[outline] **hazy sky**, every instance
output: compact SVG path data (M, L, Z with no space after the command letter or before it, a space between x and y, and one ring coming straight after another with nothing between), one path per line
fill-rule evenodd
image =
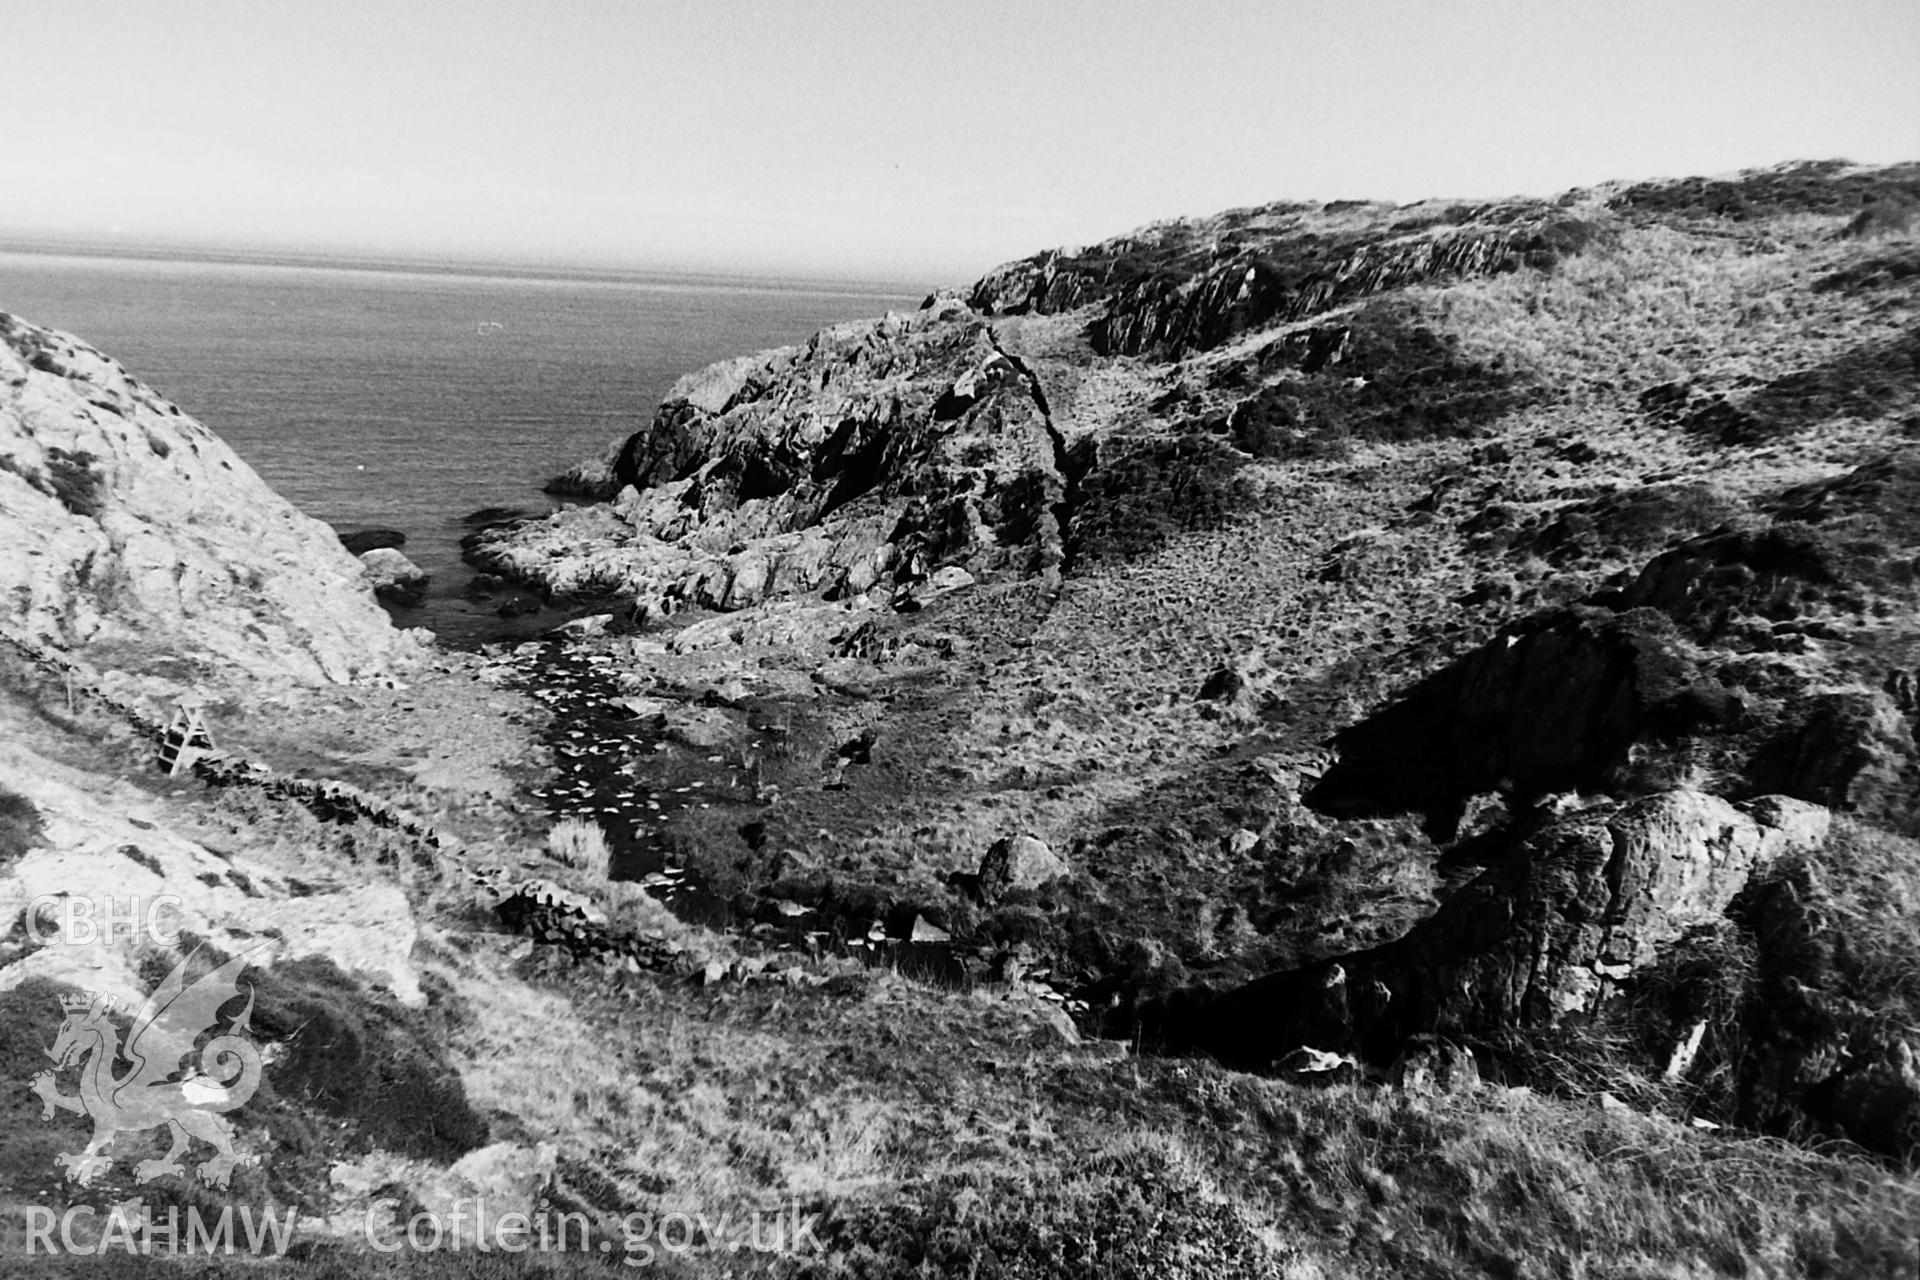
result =
M1458 5L1426 0L947 3L544 0L8 1L0 21L0 74L8 125L0 187L0 237L53 234L710 268L771 269L960 282L999 261L1055 244L1089 242L1157 218L1280 199L1547 193L1611 178L1718 172L1791 158L1920 159L1920 4L1912 0L1500 0Z

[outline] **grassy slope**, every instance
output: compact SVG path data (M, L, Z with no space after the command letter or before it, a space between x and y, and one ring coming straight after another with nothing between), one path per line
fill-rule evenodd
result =
M1671 541L1711 528L1785 485L1837 473L1892 436L1915 406L1911 382L1868 415L1819 414L1759 444L1717 448L1642 411L1643 392L1679 378L1737 390L1781 371L1828 367L1910 330L1912 292L1820 287L1864 258L1911 254L1911 238L1865 243L1835 239L1847 217L1796 214L1733 230L1617 225L1609 245L1537 270L1410 288L1395 299L1473 363L1501 362L1528 390L1527 403L1457 435L1405 441L1333 438L1321 457L1266 461L1228 450L1217 514L1200 520L1190 492L1116 498L1112 515L1083 504L1075 519L1100 529L1170 514L1179 535L1154 548L1091 546L1051 607L1026 587L985 587L893 625L895 643L962 650L936 674L901 686L880 716L872 769L848 771L846 791L820 791L804 767L780 804L761 814L773 844L815 879L874 880L979 924L939 886L1001 833L1028 828L1076 857L1088 874L1076 890L1091 928L1152 937L1192 965L1224 960L1200 923L1252 912L1256 927L1235 930L1249 971L1298 955L1336 951L1397 929L1425 906L1432 848L1418 832L1390 823L1335 830L1290 810L1286 796L1328 736L1516 616L1591 593ZM1259 390L1221 372L1252 364L1276 336L1264 330L1184 361L1098 360L1084 346L1085 314L999 320L1004 342L1037 368L1065 435L1101 433L1104 458L1127 438L1211 440L1229 407ZM1571 540L1549 532L1564 515L1659 486L1673 501ZM1235 663L1275 699L1264 707L1223 708L1194 697L1212 671ZM1367 850L1318 906L1295 896L1342 838ZM822 742L873 724L874 712L861 706L822 731ZM748 850L711 836L699 842L712 863L747 858ZM1222 844L1240 828L1272 838L1239 857ZM1490 541L1481 518L1496 507L1515 530ZM1177 409L1153 407L1184 387Z

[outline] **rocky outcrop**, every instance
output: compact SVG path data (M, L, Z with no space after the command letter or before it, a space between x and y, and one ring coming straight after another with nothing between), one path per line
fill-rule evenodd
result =
M1498 864L1450 897L1434 915L1394 942L1302 969L1274 974L1222 994L1189 995L1150 1015L1149 1026L1166 1040L1253 1067L1263 1067L1303 1044L1329 1051L1356 1051L1375 1062L1389 1063L1408 1038L1422 1033L1471 1037L1604 1015L1612 998L1690 929L1717 921L1754 873L1790 853L1810 851L1825 839L1829 815L1817 806L1773 796L1739 807L1696 791L1675 791L1620 805L1603 805L1568 816L1525 839Z
M60 932L58 908L43 908L42 945L20 945L22 914L29 906L71 899L98 911L132 913L166 933L206 941L232 956L271 939L272 945L256 962L264 966L308 956L321 956L386 988L411 1008L425 1004L412 952L420 931L405 893L392 882L356 882L343 875L306 872L299 879L254 858L214 852L159 823L109 809L85 789L88 779L16 745L0 746L0 776L33 804L44 827L19 858L0 870L0 915L14 931L0 939L0 991L37 978L110 993L136 1007L146 995L139 968L146 939L125 921L108 937L104 928Z
M1511 630L1429 677L1384 710L1335 736L1340 759L1307 796L1310 803L1326 812L1347 815L1418 811L1449 831L1468 797L1496 789L1528 797L1566 790L1602 790L1636 744L1652 736L1682 732L1702 722L1738 714L1725 691L1700 679L1671 621L1650 609L1617 614L1597 608L1579 608L1541 616Z
M1908 446L1872 457L1839 476L1787 489L1768 504L1775 520L1762 528L1726 530L1692 539L1651 561L1623 594L1625 603L1662 609L1703 639L1717 638L1744 619L1770 624L1824 616L1835 618L1871 611L1876 598L1908 610L1920 604L1920 577L1913 566L1920 553L1920 448Z
M379 599L395 604L406 606L418 605L424 600L431 577L396 549L382 547L364 551L359 557L363 567L363 579Z
M716 365L678 383L649 427L624 444L612 469L622 493L613 507L561 513L544 522L478 534L468 552L476 567L563 594L620 594L655 616L693 605L731 611L780 595L824 593L833 598L910 586L949 566L977 577L1057 574L1065 551L1058 514L1066 493L1044 399L1017 360L1001 351L983 318L945 299L920 312L824 330L808 343Z
M1032 889L1070 875L1071 867L1043 841L1029 834L1022 834L997 840L983 857L978 873L982 892L991 900L1011 889Z
M412 650L412 642L395 630L360 581L360 566L328 527L297 512L210 432L129 375L118 363L76 339L0 314L0 525L9 549L0 559L0 622L25 637L84 652L99 665L137 671L179 668L181 662L275 681L346 682L385 669Z
M1340 758L1307 797L1321 811L1346 816L1420 811L1445 840L1469 796L1496 791L1524 800L1569 788L1630 796L1701 765L1728 779L1736 795L1777 792L1872 817L1898 831L1920 831L1920 806L1910 782L1920 771L1920 703L1914 698L1915 637L1911 624L1920 607L1920 451L1908 448L1873 458L1840 476L1787 490L1768 501L1772 522L1752 520L1693 537L1652 558L1619 591L1601 592L1582 605L1535 614L1412 686L1394 702L1335 736Z
M1480 275L1516 267L1524 260L1576 246L1565 219L1551 219L1545 206L1452 210L1449 215L1363 203L1340 206L1282 204L1199 220L1165 223L1079 251L1052 251L998 268L977 282L966 298L982 314L1051 314L1094 307L1087 338L1100 355L1178 354L1214 348L1244 332L1268 325L1295 323L1366 297L1440 277ZM1311 225L1319 234L1298 234Z

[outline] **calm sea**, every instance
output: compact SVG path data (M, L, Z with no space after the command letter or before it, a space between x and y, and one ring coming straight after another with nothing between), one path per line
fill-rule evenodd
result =
M644 425L677 376L719 359L804 339L823 325L916 305L926 290L754 280L690 280L633 274L576 278L302 265L262 265L0 252L0 310L76 334L106 352L221 436L277 490L306 512L341 529L393 528L409 536L404 553L434 576L428 603L395 615L405 625L428 626L452 643L469 643L504 631L491 606L467 602L461 594L472 574L458 560L461 517L485 506L549 509L542 481Z

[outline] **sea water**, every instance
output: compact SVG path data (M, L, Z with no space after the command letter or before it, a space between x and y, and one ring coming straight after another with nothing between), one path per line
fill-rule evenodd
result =
M247 263L0 252L0 311L77 335L105 352L227 441L279 494L340 530L387 527L408 535L403 553L434 577L428 599L418 608L396 610L397 622L430 628L451 643L472 643L504 632L491 602L467 601L459 548L464 516L489 505L548 511L541 483L645 425L676 377L719 359L803 340L823 325L914 306L926 290L892 286L597 273L380 268L331 263Z

